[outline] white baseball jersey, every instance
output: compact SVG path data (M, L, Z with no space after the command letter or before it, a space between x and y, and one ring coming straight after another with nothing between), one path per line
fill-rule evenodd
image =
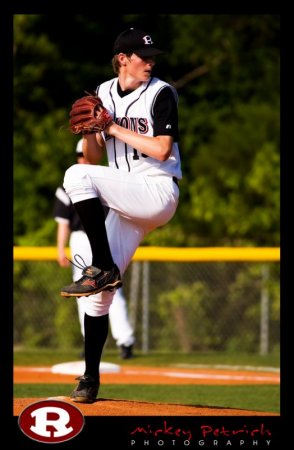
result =
M143 135L150 136L154 136L154 121L153 110L154 104L158 95L162 89L168 86L172 91L175 97L176 103L178 100L177 92L172 86L165 82L153 77L147 82L142 83L140 87L124 97L120 97L118 93L118 78L115 78L100 85L97 89L97 94L101 99L103 104L112 115L117 124ZM167 174L178 179L182 178L178 143L174 142L171 154L167 161L162 162L143 154L121 141L116 139L111 136L105 136L108 159L110 167L115 167L121 170L136 173L143 173L147 175ZM167 129L173 125L166 124Z
M65 172L64 187L72 202L74 203L98 197L103 205L110 209L105 223L110 248L113 260L123 275L140 243L146 234L158 227L163 226L172 218L178 206L179 190L177 180L182 177L179 151L177 141L177 103L177 94L172 86L156 78L152 78L133 91L122 92L117 77L100 85L97 89L97 93L117 124L147 136L169 135L174 137L174 142L171 154L166 161L160 161L143 154L120 140L111 136L104 135L109 163L109 167L99 165L77 164L71 167ZM86 313L91 316L101 316L108 313L112 300L113 294L109 291L103 291L95 296L86 297L85 302Z

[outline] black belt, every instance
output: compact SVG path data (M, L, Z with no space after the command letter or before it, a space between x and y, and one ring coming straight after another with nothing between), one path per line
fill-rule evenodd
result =
M176 185L179 186L179 183L177 178L173 176L172 178Z

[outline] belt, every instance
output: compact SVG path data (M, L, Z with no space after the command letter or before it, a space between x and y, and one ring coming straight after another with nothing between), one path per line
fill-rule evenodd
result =
M179 186L179 183L177 178L173 176L172 179L177 186Z

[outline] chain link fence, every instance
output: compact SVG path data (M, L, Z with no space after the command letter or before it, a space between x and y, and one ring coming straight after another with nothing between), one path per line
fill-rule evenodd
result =
M130 320L135 331L136 347L146 353L150 351L177 351L188 352L199 351L246 352L264 354L279 351L280 342L280 261L180 261L139 261L133 260L123 278L124 284L123 289L127 300ZM60 348L81 347L82 341L75 298L64 298L59 295L60 288L72 281L71 268L60 268L55 260L46 257L41 260L14 260L14 346ZM108 350L116 347L110 332L106 344Z

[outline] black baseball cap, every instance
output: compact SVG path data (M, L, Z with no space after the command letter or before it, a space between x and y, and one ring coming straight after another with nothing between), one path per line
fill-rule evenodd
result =
M154 47L154 42L150 35L145 31L133 28L129 28L131 29L126 30L119 34L115 41L114 46L114 54L124 53L127 54L135 53L137 55L142 58L155 56L164 53L163 51L159 49Z

